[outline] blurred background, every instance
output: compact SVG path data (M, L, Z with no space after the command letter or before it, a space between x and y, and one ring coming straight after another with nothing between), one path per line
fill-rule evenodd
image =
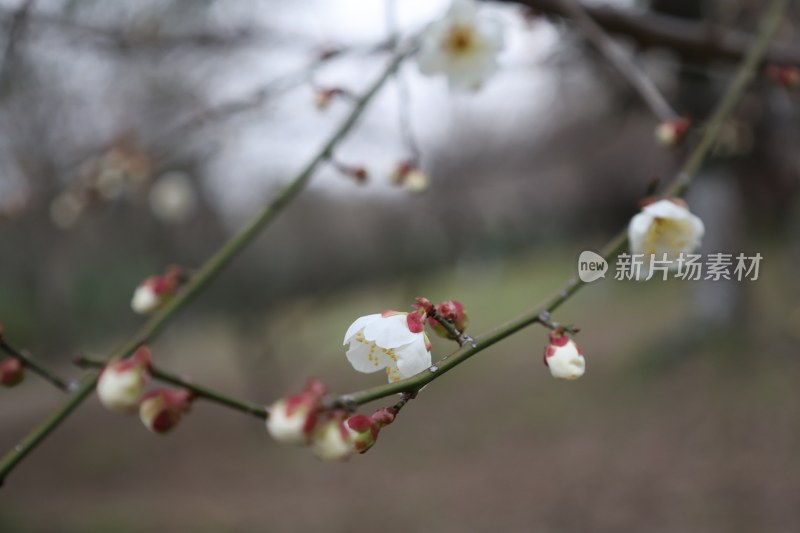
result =
M275 446L259 421L200 400L173 434L149 434L135 418L108 413L93 397L9 477L0 497L0 531L409 531L505 531L794 532L800 522L800 361L800 283L795 271L800 255L800 126L797 95L760 74L733 116L687 199L708 228L702 252L762 253L760 277L751 282L621 282L608 278L588 286L559 310L555 319L578 325L589 372L579 382L555 382L540 361L547 331L534 326L492 347L421 392L369 453L344 464L321 464L305 451ZM335 98L322 110L314 104L319 88L340 87L358 93L375 79L391 55L391 35L408 36L447 9L448 1L398 0L116 0L2 0L0 9L0 312L7 338L69 378L82 375L68 363L76 351L104 357L142 322L128 306L139 281L173 263L196 268L304 165L352 108L347 98ZM558 1L484 2L508 27L499 73L477 94L450 94L443 79L422 77L411 60L380 93L334 156L339 166L365 166L371 177L362 185L334 165L324 165L307 190L151 347L158 365L235 396L266 404L317 375L339 393L381 384L384 376L355 374L345 360L340 338L354 318L388 308L407 309L417 295L463 301L471 317L470 333L478 335L534 306L574 274L579 252L598 249L630 219L655 179L670 180L689 149L658 146L652 134L658 121L613 69L552 8ZM620 41L678 111L703 123L736 67L735 58L706 49L676 51L623 32ZM593 12L658 25L676 20L741 36L755 32L765 2L753 0L654 0L647 2L586 2ZM33 375L18 387L0 391L0 448L5 451L64 400L63 394ZM390 184L393 168L410 156L409 136L415 140L431 187L421 195ZM800 59L799 10L794 3L776 38L782 57ZM434 358L455 348L437 338Z

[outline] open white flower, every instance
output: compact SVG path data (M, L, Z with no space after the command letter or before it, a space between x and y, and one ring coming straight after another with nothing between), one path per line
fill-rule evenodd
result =
M677 260L681 253L693 253L700 245L705 229L702 220L690 212L683 201L679 199L664 199L645 206L640 213L634 216L630 222L628 230L631 254L644 254L645 260L649 260L651 254L655 255L656 259L661 260L665 252L671 268L677 268L678 264Z
M428 368L431 364L430 344L425 334L420 314L414 313L404 313L393 311L386 311L383 313L364 316L357 319L348 329L344 337L344 344L349 346L346 357L356 371L370 373L385 369L391 383L414 375Z
M479 16L477 4L474 0L454 0L443 19L430 24L422 34L420 48L417 54L417 62L422 73L428 75L444 74L447 78L450 88L457 90L477 90L498 68L497 56L504 46L503 23L494 17Z
M576 343L565 334L557 332L551 332L550 336L550 340L545 350L544 359L544 363L549 369L553 377L560 379L574 380L582 376L585 371L585 360Z

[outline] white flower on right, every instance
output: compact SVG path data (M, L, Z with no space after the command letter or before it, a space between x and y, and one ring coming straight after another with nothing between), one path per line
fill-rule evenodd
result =
M493 17L479 16L476 0L454 0L443 19L430 24L422 33L420 48L417 54L417 62L422 73L428 75L445 74L451 89L460 90L477 90L498 68L497 56L504 46L504 29L501 21Z
M544 357L544 363L549 369L553 377L560 379L574 380L582 376L585 371L585 360L576 343L561 331L551 331L549 338L549 342L545 350Z
M688 254L693 252L700 246L705 230L704 225L701 219L689 211L685 203L681 199L674 198L660 200L645 206L640 213L634 216L629 225L628 232L631 254L643 254L648 261L652 253L659 261L665 253L672 269L678 267L677 261L681 253Z
M421 316L417 313L406 313L394 311L385 311L380 314L374 314L360 317L349 327L345 335L343 344L350 346L345 356L357 372L370 373L385 369L391 383L417 374L431 366L430 344L425 334Z

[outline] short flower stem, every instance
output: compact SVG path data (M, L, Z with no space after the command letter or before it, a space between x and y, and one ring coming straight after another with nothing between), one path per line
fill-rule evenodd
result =
M434 319L446 329L451 339L456 341L461 348L464 344L469 344L473 347L475 347L475 339L464 333L459 331L451 321L445 318L434 307L426 314Z
M702 133L700 139L672 183L664 192L664 196L680 196L686 191L716 142L721 126L742 97L746 88L755 75L767 49L771 38L777 28L788 5L788 0L772 0L767 12L763 18L756 38ZM426 371L406 379L341 396L351 404L361 405L393 394L405 392L417 392L425 385L433 381L478 353L532 324L540 321L540 317L545 313L549 315L584 285L577 277L570 277L559 290L534 309L478 338L476 344L466 349L461 349L452 355L441 359ZM603 248L601 255L609 262L627 247L627 230L623 229Z
M559 330L564 331L573 335L579 333L579 328L573 325L564 325L554 321L552 321L551 316L549 312L545 312L540 314L537 318L537 322L548 328L552 330Z
M397 415L408 402L416 398L417 394L416 392L403 392L400 399L391 407L393 414Z
M152 367L150 373L157 380L177 386L190 391L196 396L262 419L268 418L268 413L265 407L257 404L233 398L201 385L194 383L189 380L164 371L156 367ZM102 361L88 358L84 356L79 356L74 361L76 365L82 368L101 368L106 364Z
M24 352L16 349L9 345L4 339L0 338L0 350L5 352L10 356L20 361L24 367L29 368L30 370L49 382L57 388L66 392L70 391L70 385L64 380L58 377L35 361L28 355Z
M409 49L394 56L380 75L361 96L350 112L331 135L328 140L292 181L285 185L249 223L223 245L196 273L176 296L165 304L135 335L112 354L109 360L114 360L130 356L142 344L148 342L158 335L176 314L195 296L203 291L232 260L256 238L260 233L305 187L320 165L329 158L336 146L353 128L369 103L413 49ZM8 474L81 403L95 387L99 375L95 373L86 379L72 397L35 428L13 449L0 459L0 486Z

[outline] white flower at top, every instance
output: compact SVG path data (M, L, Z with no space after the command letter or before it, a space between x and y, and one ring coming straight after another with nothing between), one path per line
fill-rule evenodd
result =
M423 31L419 50L417 54L417 62L422 73L428 75L444 74L448 81L450 88L456 90L477 90L498 68L497 56L504 46L504 30L502 22L494 17L479 15L477 4L474 0L454 0L443 19L432 23Z
M391 383L414 375L428 368L431 364L430 344L424 332L421 314L392 311L384 311L384 313L367 315L359 318L349 327L345 335L343 344L350 346L345 356L356 371L370 373L385 369Z
M652 253L660 261L665 253L671 268L678 268L677 260L681 253L688 254L694 252L700 245L705 229L701 219L689 211L685 203L681 199L673 198L656 201L644 207L641 212L632 218L628 230L631 254L644 254L647 261Z

